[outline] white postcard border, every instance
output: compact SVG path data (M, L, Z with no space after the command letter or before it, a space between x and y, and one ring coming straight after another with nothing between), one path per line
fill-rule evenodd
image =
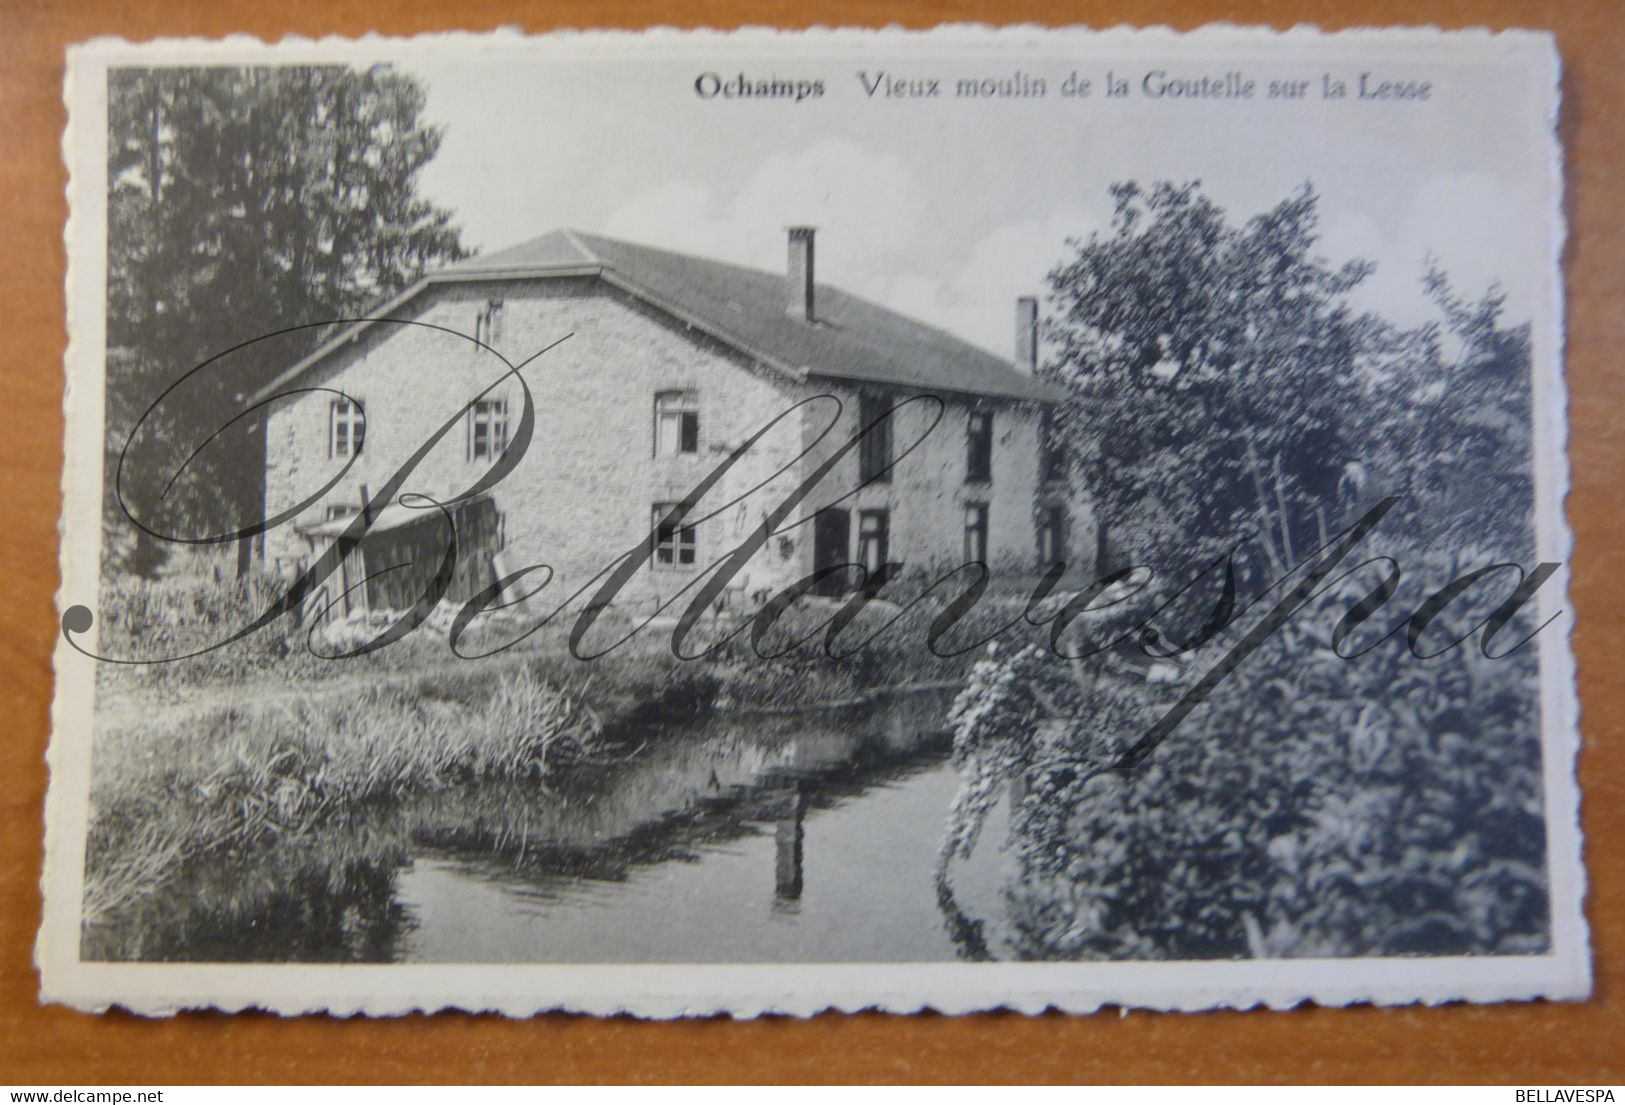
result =
M1569 640L1574 618L1567 596L1572 538L1562 507L1569 485L1562 351L1562 157L1556 134L1560 72L1553 38L1547 33L1368 29L1336 32L1212 26L1193 32L957 26L921 32L895 30L563 32L545 36L445 34L403 39L167 40L139 45L103 38L70 50L65 96L70 117L62 148L68 165L66 434L58 614L94 598L99 571L106 211L106 70L119 64L335 61L519 52L536 57L603 57L658 51L663 57L796 54L815 49L878 53L925 42L941 52L1109 45L1125 57L1203 47L1218 56L1239 46L1289 44L1318 58L1371 48L1425 54L1446 42L1525 58L1549 118L1551 268L1544 305L1534 320L1535 467L1539 556L1565 565L1540 592L1543 619L1557 618L1540 638L1543 755L1553 951L1539 956L1189 962L686 965L244 965L83 963L78 954L92 723L93 664L58 636L46 810L45 915L36 950L43 1000L95 1011L116 1005L153 1016L195 1007L383 1015L451 1008L524 1016L551 1010L661 1018L719 1013L812 1015L823 1010L955 1013L996 1008L1090 1012L1106 1004L1169 1010L1290 1006L1586 998L1591 986L1576 776L1579 704Z

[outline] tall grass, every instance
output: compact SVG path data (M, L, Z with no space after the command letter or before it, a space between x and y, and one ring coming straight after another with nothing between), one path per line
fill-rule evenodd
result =
M709 715L720 704L746 709L849 700L877 687L954 678L968 668L980 649L947 659L932 655L924 635L941 603L915 608L868 647L832 658L816 630L836 608L827 602L789 611L769 643L769 653L810 635L810 642L765 661L743 637L700 661L673 657L667 638L652 630L587 665L568 654L563 628L536 634L522 647L474 665L450 657L443 638L427 627L382 651L338 662L311 656L290 620L243 643L175 664L101 666L115 694L99 699L85 901L86 924L118 914L168 884L195 859L316 838L323 826L359 807L484 780L533 787L549 795L559 771L622 734ZM110 579L104 583L100 650L109 655L160 658L198 649L228 636L276 598L277 582L253 577L241 581L204 575L153 581ZM864 641L898 613L895 606L876 604L851 625L850 642ZM974 634L1014 615L990 600L965 620ZM187 707L182 721L166 705L172 697Z
M331 814L371 801L483 779L527 780L545 789L549 776L562 765L591 753L602 732L602 721L584 699L585 686L556 685L520 670L489 680L462 680L457 697L439 697L420 687L369 688L347 697L299 696L217 712L179 733L156 721L99 736L84 904L87 923L160 886L188 859L220 849L242 849L311 831Z
M191 574L152 580L126 575L108 576L102 581L98 614L98 652L106 657L137 662L99 665L98 687L116 694L184 699L198 686L276 682L292 679L315 681L359 674L373 676L454 661L447 643L449 602L404 638L377 652L346 655L386 631L402 614L383 611L312 624L287 614L245 638L224 644L285 596L288 583L260 572L239 578L229 575ZM507 619L494 616L463 634L463 646L477 652L509 631ZM535 653L537 646L550 647L560 634L540 634L510 656Z

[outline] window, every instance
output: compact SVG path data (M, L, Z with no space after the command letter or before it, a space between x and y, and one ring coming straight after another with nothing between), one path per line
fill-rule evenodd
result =
M967 504L965 513L964 554L965 563L987 564L988 517L989 511L987 504Z
M697 455L699 447L699 413L697 393L692 390L659 392L655 398L655 415L654 438L656 456Z
M504 302L499 299L491 299L476 317L474 337L476 341L493 348L500 343Z
M328 504L325 509L325 520L331 521L351 516L359 512L359 508L352 504Z
M991 480L993 432L993 415L987 412L973 412L968 416L967 431L967 457L966 482L987 482Z
M330 457L357 456L361 454L365 435L365 419L360 402L348 399L337 399L332 402L330 410Z
M892 424L890 399L881 396L865 395L859 398L859 428L863 435L860 442L860 479L864 482L889 482L891 477L889 469L892 462Z
M470 409L469 420L468 455L470 460L493 460L506 450L508 443L508 429L507 404L505 399L476 400Z
M1066 526L1065 509L1060 506L1048 506L1041 509L1038 528L1038 569L1045 570L1065 559L1065 530Z
M1068 458L1066 447L1054 419L1052 410L1046 408L1043 414L1040 432L1040 480L1045 483L1060 481L1067 478Z
M884 510L867 510L859 512L858 561L868 573L868 579L871 585L877 584L882 579L889 552L889 512Z
M697 545L695 526L682 524L681 503L656 503L653 508L653 563L655 567L675 568L692 566L696 563Z

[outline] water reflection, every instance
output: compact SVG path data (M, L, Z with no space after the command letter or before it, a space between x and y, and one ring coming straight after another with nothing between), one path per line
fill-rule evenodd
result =
M934 960L987 953L980 924L964 917L999 909L1003 873L996 847L1003 832L989 825L990 846L954 869L953 912L942 910L932 872L944 820L958 786L942 724L949 692L898 694L865 706L753 716L714 716L622 734L621 753L575 770L546 791L528 785L469 787L358 812L306 838L194 865L176 890L86 935L86 957L136 959L473 962L721 962Z
M86 961L251 962L378 962L391 960L413 920L396 899L396 872L410 859L411 847L398 819L382 810L364 809L323 826L320 832L293 835L251 849L235 848L184 864L177 879L82 932L82 956Z
M715 722L690 735L667 733L652 758L570 795L578 816L552 821L550 833L505 823L500 835L528 834L528 843L501 855L459 833L433 841L399 877L400 899L415 923L400 947L403 959L432 962L724 962L944 960L961 950L938 906L932 871L946 812L959 785L940 724L947 698L916 696L868 709ZM998 856L989 848L989 862L961 865L954 873L961 892L983 902L998 897Z
M798 785L788 789L779 799L781 810L775 826L776 857L775 878L775 906L790 912L801 896L804 880L803 872L805 832L804 823L806 806Z

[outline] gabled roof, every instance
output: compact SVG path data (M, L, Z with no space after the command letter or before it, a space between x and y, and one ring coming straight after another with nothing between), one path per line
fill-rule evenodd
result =
M429 275L374 314L383 320L435 283L595 275L753 357L790 374L1013 399L1059 401L1060 391L1019 371L1008 362L945 332L820 282L815 289L816 321L811 324L787 313L785 276L709 259L570 230L559 230L516 246L448 266ZM275 381L262 395L288 382L372 324L361 321L328 342Z

